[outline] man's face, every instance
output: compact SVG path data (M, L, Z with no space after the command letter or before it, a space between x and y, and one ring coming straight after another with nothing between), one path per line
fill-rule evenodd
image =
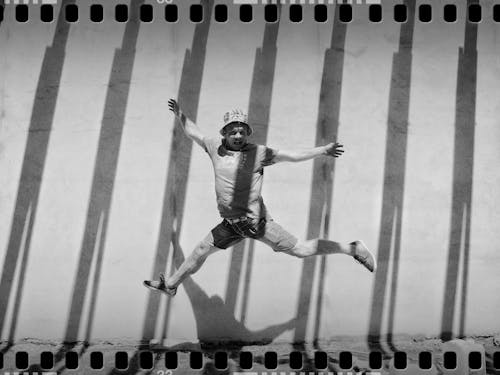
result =
M230 149L238 151L247 143L248 133L248 129L246 125L241 123L233 123L226 126L224 136L226 143Z

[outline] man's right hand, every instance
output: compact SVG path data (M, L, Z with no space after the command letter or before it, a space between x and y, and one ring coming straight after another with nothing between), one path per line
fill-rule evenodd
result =
M168 102L169 109L173 112L177 119L176 123L180 125L185 133L190 139L194 141L202 147L205 148L204 140L204 136L196 124L192 121L183 113L175 99L169 99Z
M168 103L169 109L173 112L175 116L179 117L181 114L182 113L178 104L175 99L169 99Z

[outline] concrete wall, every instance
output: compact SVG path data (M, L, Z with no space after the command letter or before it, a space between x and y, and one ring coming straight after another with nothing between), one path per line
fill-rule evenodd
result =
M5 4L5 18L0 27L0 268L0 330L2 340L29 337L72 340L106 338L169 339L306 340L344 335L431 334L448 338L457 334L500 332L500 253L498 230L500 222L500 148L500 103L500 27L491 20L491 2L482 2L484 20L480 25L465 24L465 2L457 2L459 21L446 25L441 19L442 7L434 7L435 22L426 24L414 19L415 2L409 0L409 21L401 25L392 21L392 2L384 2L382 23L369 23L367 5L355 5L351 24L334 21L334 7L329 6L329 23L313 23L313 7L304 6L304 22L293 25L288 19L289 5L283 6L281 23L265 25L262 6L254 6L255 23L238 22L238 8L229 4L228 23L206 22L196 25L186 20L189 3L177 1L181 21L170 25L162 19L164 9L152 0L157 17L153 23L111 21L115 2L105 2L105 23L88 23L89 2L79 1L81 22L69 25L59 17L48 25L32 19L26 26L13 21L13 7ZM345 145L346 153L334 163L323 159L295 164L281 164L267 168L263 196L275 220L301 238L320 236L343 242L361 238L377 255L380 270L373 276L345 255L303 260L274 252L261 243L250 242L210 257L202 269L183 285L173 300L146 290L141 282L179 263L218 221L211 164L203 150L190 144L176 127L166 104L170 97L176 98L209 136L217 136L224 111L234 107L247 108L256 129L255 140L277 148L305 148L337 139ZM174 253L171 242L172 229L180 232L180 247ZM131 3L132 19L141 1ZM214 2L203 1L207 13ZM36 19L39 5L30 7Z

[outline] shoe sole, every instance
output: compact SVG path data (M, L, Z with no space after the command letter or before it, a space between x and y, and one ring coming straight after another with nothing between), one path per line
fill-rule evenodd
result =
M373 260L373 270L369 270L364 264L357 260L355 260L367 268L370 272L374 273L376 271L377 267L377 263L376 259L364 242L362 240L358 240L355 242L357 242L362 245L362 246L370 255Z
M172 293L167 290L168 289L163 289L155 287L147 283L147 281L144 281L143 284L145 287L151 290L164 293L170 296L175 296L176 292L175 290L173 293Z

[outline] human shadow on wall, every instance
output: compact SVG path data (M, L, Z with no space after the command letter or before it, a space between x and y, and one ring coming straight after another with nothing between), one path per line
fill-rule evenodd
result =
M115 179L129 93L140 23L138 13L143 0L132 0L130 6L130 18L126 24L121 47L115 50L105 103L100 133L85 227L80 253L77 272L75 277L69 315L64 341L69 343L78 340L85 300L88 299L88 306L87 323L84 332L84 342L90 339L100 279L101 269Z
M278 21L274 23L266 23L265 26L262 47L256 50L248 113L249 121L253 128L252 143L265 145L267 141L268 128L277 52L277 41L279 29L279 14L282 6L278 3ZM237 244L230 250L231 256L225 298L226 305L236 314L236 305L241 284L242 284L241 311L240 322L245 323L247 310L255 244L255 240L245 239ZM238 171L235 187L236 192L243 186L248 186L251 182L251 175ZM255 153L249 153L249 164L254 165ZM240 201L247 201L250 197L246 194L237 198ZM247 256L244 263L245 251Z
M337 141L337 135L339 124L344 61L344 52L347 29L347 23L339 22L337 5L332 31L330 47L325 51L324 62L320 92L315 145L318 146ZM300 318L295 329L294 337L295 349L305 352L305 348L303 344L306 340L310 316L314 311L313 328L313 342L317 341L320 329L322 301L326 266L326 256L304 258L302 269L296 316ZM307 233L307 239L320 238L329 239L330 218L333 192L333 179L335 168L335 158L316 158L313 163L313 174L311 186L310 206ZM319 261L319 268L318 283L315 289L313 285ZM313 295L317 296L315 308L311 306Z
M4 260L2 274L0 281L0 333L10 341L14 341L17 322L22 296L34 225L50 136L65 57L65 52L71 23L64 21L64 12L60 12L56 25L52 45L46 48L43 59L33 104L16 199L10 233ZM5 335L2 334L6 324L7 311L10 305L12 319L9 332ZM74 3L74 0L66 0L62 2L61 7ZM11 303L9 303L15 282L17 287Z
M263 345L271 343L273 339L285 331L294 327L296 321L295 317L283 323L272 325L263 329L254 331L250 330L240 321L236 320L233 310L224 301L220 296L216 295L210 296L194 281L192 277L187 277L182 284L192 305L196 323L198 339L203 343L211 343L212 348L216 347L219 341L221 344L221 348L225 348L227 344L237 352L244 345ZM177 268L181 265L185 258L175 230L172 234L172 242L174 251L173 256L173 262Z
M371 312L369 325L368 342L369 348L373 351L385 352L380 342L384 320L384 306L388 306L386 318L387 330L386 341L392 351L396 351L392 340L399 266L405 176L407 145L409 104L410 98L413 38L415 16L415 0L405 0L408 12L407 21L401 25L398 51L393 56L388 115L382 207L377 260L378 267L372 294ZM390 293L387 298L388 289Z
M465 28L464 47L459 48L456 97L455 130L453 175L452 206L446 280L444 292L441 333L442 341L452 340L454 334L455 310L459 297L458 336L464 336L465 330L468 275L470 248L471 204L472 198L474 149L476 97L477 65L477 42L478 24L465 21ZM472 5L480 2L468 0L467 9ZM461 292L460 297L456 296L459 283L461 284Z

